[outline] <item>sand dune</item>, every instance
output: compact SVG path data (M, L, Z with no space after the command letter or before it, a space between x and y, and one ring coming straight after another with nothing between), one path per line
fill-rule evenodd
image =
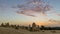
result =
M49 30L47 31L46 29L46 31L34 32L30 32L26 30L21 29L17 30L13 28L8 28L0 27L0 34L60 34L60 31L59 30L55 30L57 31L55 32Z

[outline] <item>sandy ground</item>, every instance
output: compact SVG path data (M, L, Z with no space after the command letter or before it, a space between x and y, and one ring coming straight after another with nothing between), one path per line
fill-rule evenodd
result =
M45 30L43 33L43 31L37 32L30 32L26 30L21 29L17 30L12 28L8 28L0 27L0 34L60 34L60 30L55 30L55 32L54 32L51 30L52 31L48 30L49 31Z

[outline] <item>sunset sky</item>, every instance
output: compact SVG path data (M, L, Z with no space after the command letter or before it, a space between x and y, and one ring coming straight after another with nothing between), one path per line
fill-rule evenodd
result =
M20 24L18 25L22 24L20 25L26 25L30 24L34 22L38 25L51 26L60 26L60 0L43 0L39 2L39 0L0 0L0 25L3 21L3 23L9 22L11 24ZM48 4L47 5L47 7L45 9L39 6L41 6L40 4L43 4L42 6L46 6L44 4ZM43 10L40 10L41 9ZM50 9L51 9L51 10L50 11Z

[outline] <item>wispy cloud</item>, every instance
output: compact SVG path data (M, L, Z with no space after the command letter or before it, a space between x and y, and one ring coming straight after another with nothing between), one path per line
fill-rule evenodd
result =
M56 14L59 16L60 16L60 14Z
M48 22L52 24L59 24L60 22L59 20L57 20L49 19Z
M36 16L32 14L35 13L42 15L46 15L46 12L51 10L51 6L46 2L44 2L41 0L30 0L32 1L25 3L27 4L20 4L22 5L18 4L17 7L18 8L20 9L18 10L23 10L17 13L19 14L23 14L29 16ZM28 15L28 13L29 13L29 14Z
M56 11L51 12L56 16L60 16L60 13Z
M34 15L25 13L24 11L19 12L18 10L17 13L18 14L22 14L28 16L37 17Z
M60 14L55 13L57 14L54 15L59 16L60 16Z

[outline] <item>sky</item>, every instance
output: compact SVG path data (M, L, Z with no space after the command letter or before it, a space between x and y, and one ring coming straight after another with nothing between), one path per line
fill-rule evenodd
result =
M28 25L33 23L34 22L38 25L51 26L60 26L59 23L60 25L60 0L40 0L42 1L38 0L0 0L0 25L2 22L5 23L9 22L11 24L15 24L24 25Z

